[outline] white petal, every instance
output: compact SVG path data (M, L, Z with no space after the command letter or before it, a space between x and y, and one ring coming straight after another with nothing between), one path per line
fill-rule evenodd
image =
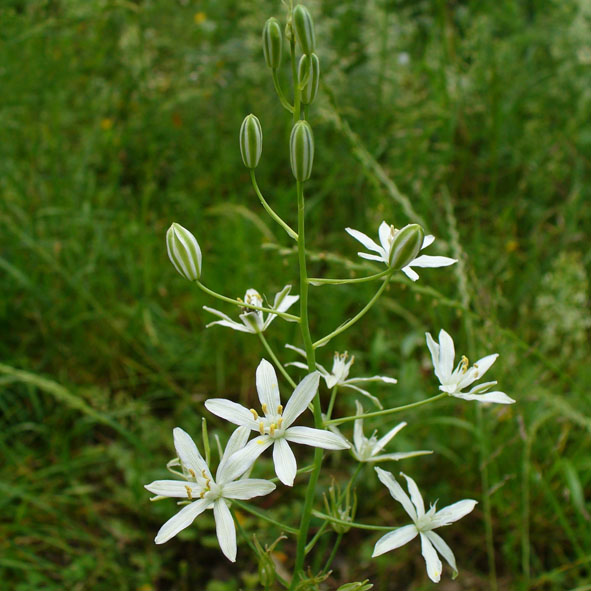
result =
M453 570L452 578L456 578L458 572L456 564L455 557L451 549L443 539L437 534L433 531L429 531L424 533L442 557L446 560Z
M473 368L477 370L478 374L478 378L481 378L495 362L498 357L498 354L494 354L488 355L482 358L475 363L474 362Z
M357 230L349 228L346 228L346 232L365 246L369 250L376 252L382 252L382 248L367 235Z
M176 535L191 524L195 518L211 505L211 501L204 499L200 499L184 507L161 527L155 539L155 544L160 544L164 543Z
M352 389L358 392L364 396L370 399L379 409L383 409L383 406L378 398L367 391L355 385L350 383L350 380L341 384L342 387Z
M430 333L426 333L426 342L429 349L431 355L434 368L434 373L441 383L442 379L439 370L440 360L440 349L439 345L432 337Z
M299 300L299 296L285 296L285 297L282 301L279 306L274 306L274 310L275 309L280 312L285 312L295 303Z
M275 295L273 304L272 308L277 309L281 304L287 295L290 293L291 289L291 285L286 285L282 290Z
M414 524L409 524L411 525L404 526L386 534L378 540L373 550L372 557L378 556L404 545L416 537L419 532Z
M241 405L232 401L224 399L210 399L205 402L205 406L211 413L239 426L247 426L251 429L258 430L258 426L253 417L252 413L247 409Z
M357 255L364 259L369 260L385 263L387 264L387 259L386 261L384 255L374 255L362 252L358 252Z
M193 499L198 498L203 488L202 486L187 481L165 480L158 480L144 486L146 489L156 495L174 498L189 498L189 490Z
M426 248L432 244L434 242L435 238L433 235L426 235L423 241L423 243L421 247L421 250Z
M412 267L429 268L435 268L452 265L458 261L452 258L440 256L421 255L410 263Z
M275 440L273 450L273 459L276 473L280 481L287 486L292 486L297 472L297 465L295 457L289 445L285 439L282 438Z
M286 368L288 366L299 367L297 368L308 370L308 365L304 363L300 362L289 362L285 364Z
M381 438L377 442L373 449L373 454L376 454L380 452L400 430L401 430L408 424L405 422L401 422L389 431Z
M173 431L174 443L178 456L185 468L192 470L197 475L201 475L203 470L211 478L209 469L205 461L199 452L192 438L183 430L177 427Z
M219 484L233 480L247 470L249 466L245 466L241 473L239 468L230 465L230 461L233 454L245 447L251 431L249 426L241 426L234 431L227 443L216 473L216 482Z
M392 474L378 467L375 468L375 469L381 482L388 488L393 498L399 502L413 521L417 521L417 515L416 510L410 499Z
M373 456L365 461L373 463L392 460L393 461L398 461L409 458L432 454L434 452L431 450L416 450L418 451L406 452L400 452L388 454L384 454Z
M276 316L269 313L266 320L263 320L263 313L259 311L252 311L248 312L244 312L238 316L249 333L257 334L264 331Z
M482 394L458 393L452 395L455 397L460 398L466 400L472 400L480 402L507 404L512 404L516 402L516 401L508 396L504 393L499 391L495 391Z
M420 519L425 513L424 504L422 496L415 481L410 477L403 473L400 474L406 479L411 499L417 511L417 514Z
M273 440L267 435L258 435L253 439L243 448L231 456L231 457L228 461L227 472L231 474L241 474L247 471L261 454L273 444Z
M445 526L450 524L460 519L471 512L477 504L476 500L467 499L455 503L436 512L432 520L433 528Z
M230 511L226 503L222 498L215 502L213 509L216 526L216 532L219 544L221 549L224 554L230 561L235 562L237 550L235 525Z
M320 374L317 372L313 372L305 377L297 386L286 405L283 417L285 426L291 425L307 407L314 397L318 389Z
M256 370L256 385L259 398L261 405L266 405L268 414L275 414L280 403L279 388L276 373L272 365L266 359L262 359Z
M285 347L294 351L301 355L301 356L306 357L306 353L303 349L299 348L296 347L290 344L286 344Z
M379 239L382 247L385 252L389 255L390 253L390 243L389 245L392 230L391 226L384 221L383 220L379 227L378 232Z
M425 560L427 569L427 573L430 579L436 583L440 581L442 570L442 564L433 546L428 538L422 532L420 535L421 540L422 554Z
M441 329L439 334L440 354L440 364L439 368L440 376L440 381L447 382L452 373L455 355L455 351L453 339L451 337L445 330Z
M413 281L417 281L419 279L419 275L409 266L406 266L401 269L404 274L410 279Z
M396 379L388 376L373 376L369 377L364 377L350 378L345 382L354 384L359 383L376 382L380 382L394 384L398 383Z
M247 329L244 325L237 322L233 320L227 315L219 311L208 307L203 305L203 309L223 319L206 324L206 329L214 325L218 325L226 327L242 332L254 332L250 329Z
M247 500L252 498L269 494L276 488L275 484L267 480L259 479L243 479L237 481L228 483L223 486L223 495L225 498L234 499Z
M353 441L356 449L359 450L361 449L366 439L363 432L363 419L355 419L354 424ZM363 414L363 408L361 404L357 401L355 401L356 405L356 414L359 415Z
M285 438L292 442L325 449L336 450L348 449L352 446L342 437L329 431L300 426L288 428L285 432Z

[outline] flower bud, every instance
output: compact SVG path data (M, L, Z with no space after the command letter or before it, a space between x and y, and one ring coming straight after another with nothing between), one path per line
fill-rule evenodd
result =
M319 83L320 70L319 57L314 53L309 55L303 54L300 60L298 70L298 81L301 87L303 82L307 78L306 82L302 89L301 96L301 102L304 104L309 104L313 102L317 94Z
M424 230L419 224L410 224L395 232L389 256L390 266L395 269L400 269L406 266L416 258L423 244L424 238Z
M168 255L178 273L190 281L194 281L198 280L201 274L202 255L199 245L192 233L178 223L173 223L167 232L166 239Z
M373 588L373 584L369 583L369 580L365 580L360 582L347 583L339 587L336 591L367 591Z
M261 157L263 140L262 129L259 119L254 115L250 113L244 120L241 126L239 137L241 154L245 166L250 169L256 168Z
M296 180L303 182L310 178L312 169L314 154L314 142L312 130L308 122L304 120L301 120L296 122L292 130L290 140L290 158L292 171Z
M305 6L298 4L293 11L293 27L295 31L296 38L301 48L302 52L309 55L315 51L315 36L313 20L308 10Z
M267 20L264 26L262 35L263 45L263 50L266 63L269 68L276 69L278 68L281 62L282 52L282 36L280 24L273 16Z

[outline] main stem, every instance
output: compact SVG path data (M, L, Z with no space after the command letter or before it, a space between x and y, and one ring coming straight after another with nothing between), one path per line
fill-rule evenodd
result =
M305 207L303 188L301 182L297 180L298 224L298 256L300 275L300 327L306 353L307 363L310 371L316 371L315 352L309 326L308 309L308 288L305 243L305 223L304 219ZM303 569L308 532L311 520L313 503L322 462L322 452L321 448L315 448L313 464L314 468L309 479L302 513L300 521L295 564L291 586L292 590L298 582L298 575ZM322 428L322 420L319 394L318 391L313 401L314 420L316 428Z

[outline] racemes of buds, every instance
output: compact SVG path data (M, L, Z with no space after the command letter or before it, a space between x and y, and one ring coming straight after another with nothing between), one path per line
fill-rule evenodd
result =
M389 263L391 268L396 269L400 269L406 266L416 258L422 246L425 236L423 228L417 224L409 224L395 233L390 252L390 259Z
M314 141L312 129L308 122L304 120L300 120L295 123L292 130L290 138L290 159L293 174L297 181L302 182L308 180L311 175L314 156Z
M298 4L293 10L293 16L292 25L295 31L296 37L297 40L303 53L308 54L312 54L315 50L315 36L313 20L308 10L305 6Z
M263 50L266 63L268 67L274 70L278 68L281 62L282 52L282 36L281 27L276 18L272 17L267 20L264 26L262 35L263 41Z
M250 169L256 168L261 157L263 140L262 128L259 120L254 114L249 114L243 121L240 129L239 140L241 153L244 165Z
M301 90L301 102L304 104L311 104L314 100L318 91L320 71L319 57L314 53L309 55L303 54L299 62L298 71L298 80Z
M201 273L202 257L201 250L197 241L192 233L178 223L173 223L168 230L166 236L166 240L168 255L178 273L190 281L197 281L200 277Z

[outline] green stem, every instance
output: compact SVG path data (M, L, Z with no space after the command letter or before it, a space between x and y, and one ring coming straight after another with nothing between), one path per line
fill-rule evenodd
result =
M353 284L367 282L384 277L392 271L389 269L384 270L384 271L368 276L357 278L342 279L334 278L309 278L308 281L312 286L329 285Z
M294 113L294 108L289 102L285 96L281 87L278 77L276 69L272 69L272 75L273 81L276 92L283 107L290 113Z
M342 520L319 511L314 510L313 513L314 516L337 524L355 528L360 529L379 531L393 531L394 527L372 525L359 523L350 521Z
M298 239L298 235L270 206L263 196L256 180L255 170L250 168L250 176L253 187L261 203L266 211L274 221L280 225L290 237L297 241Z
M195 282L200 289L209 295L223 301L237 306L263 312L271 313L282 318L295 322L300 322L300 317L277 311L270 308L255 306L244 302L238 299L233 299L222 295L208 288L198 280Z
M275 365L279 370L290 385L291 387L295 389L296 385L295 381L290 377L285 368L281 363L271 348L268 342L264 336L262 332L257 332L258 335L264 347Z
M245 511L250 513L272 524L289 533L295 534L299 533L297 529L282 523L270 517L265 513L260 510L238 500L232 499L232 504L236 505Z
M414 408L416 408L449 396L448 394L444 392L427 399L390 409L346 417L326 421L324 425L327 426L332 424L337 425L353 421L359 419L371 418L393 414Z
M344 534L343 533L339 533L329 556L321 572L325 573L329 570L330 566L334 560L335 557Z
M306 556L311 551L318 540L324 532L324 531L328 525L328 521L325 521L321 526L308 544L306 545L305 552Z
M331 397L329 403L328 409L326 415L329 420L332 415L332 413L336 399L336 395L338 391L338 385L335 385L332 390L331 393Z
M389 269L385 279L380 287L371 299L361 311L352 318L324 337L313 344L314 348L317 348L329 342L333 338L348 329L365 315L377 301L387 286L389 279L394 270Z

